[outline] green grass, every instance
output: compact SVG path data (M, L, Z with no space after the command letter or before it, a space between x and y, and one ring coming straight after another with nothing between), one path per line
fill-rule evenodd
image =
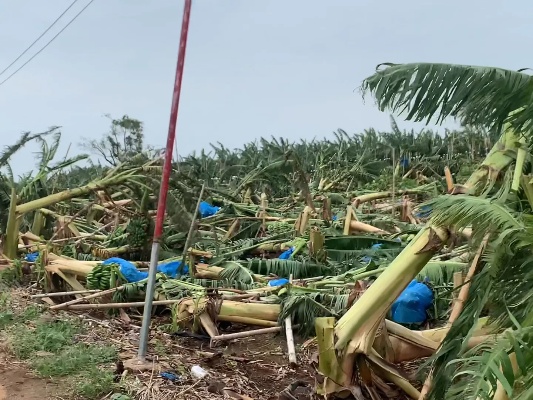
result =
M113 375L108 371L103 370L94 365L89 367L84 371L76 375L72 376L69 380L73 389L74 394L85 399L99 399L111 392L117 389L117 385L113 381Z
M21 266L20 261L14 264L16 265L0 270L0 286L3 290L7 287L17 286L21 279L22 275Z
M40 318L42 314L41 308L37 306L29 306L20 311L15 310L12 306L9 297L2 293L0 297L0 334L8 341L10 349L15 357L26 361L39 377L61 379L61 385L68 382L68 390L75 398L92 399L99 399L116 389L112 367L117 358L117 351L114 347L103 344L87 344L77 341L78 336L83 333L85 329L83 325L74 320L47 320Z
M54 356L45 357L34 359L31 363L33 367L40 375L53 377L58 376L66 376L78 373L90 367L116 362L116 352L114 348L107 346L77 344L59 352Z
M75 335L80 332L80 327L66 321L58 321L56 322L37 322L34 329L27 325L16 324L10 330L12 337L11 344L13 352L17 358L23 359L27 359L37 352L50 352L58 355L65 351L69 351L68 346L72 344Z

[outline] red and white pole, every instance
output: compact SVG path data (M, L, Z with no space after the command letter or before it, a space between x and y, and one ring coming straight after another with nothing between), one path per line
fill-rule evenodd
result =
M172 155L174 146L182 79L183 75L185 57L189 24L192 0L185 0L176 72L173 93L169 125L162 178L158 200L158 205L151 255L148 281L147 285L142 325L139 344L138 357L140 361L145 361L147 350L148 339L150 330L151 314L158 263L159 259L160 241L162 235L169 180L172 169Z

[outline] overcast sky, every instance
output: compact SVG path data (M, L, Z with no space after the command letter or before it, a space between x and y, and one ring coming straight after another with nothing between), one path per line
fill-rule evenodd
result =
M364 104L357 89L363 79L372 73L378 63L428 61L497 66L513 69L533 66L524 52L524 43L533 43L533 2L522 0L375 1L365 0L193 0L177 135L179 154L208 147L209 143L219 141L232 149L259 137L282 136L294 140L328 136L339 127L351 133L371 127L385 131L390 126L388 114L380 113L369 98ZM41 131L52 125L62 125L64 151L71 143L75 148L82 137L99 138L110 125L104 114L118 117L127 114L144 122L147 141L154 146L164 146L166 136L184 0L95 0L91 6L46 49L24 68L0 87L0 144L11 144L22 131ZM0 71L9 64L70 4L72 0L2 0L0 4ZM28 58L71 19L89 0L80 0L46 37L13 68L0 77L0 81ZM30 170L34 163L31 146L12 160L17 173ZM398 120L401 128L414 126Z

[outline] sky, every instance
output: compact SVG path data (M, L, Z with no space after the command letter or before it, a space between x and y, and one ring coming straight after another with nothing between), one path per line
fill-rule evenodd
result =
M339 127L353 134L371 127L380 130L390 130L389 114L379 112L370 97L363 101L358 89L363 79L372 74L379 63L437 62L495 66L512 69L530 67L523 45L533 40L533 2L525 0L372 1L368 0L193 0L177 131L177 146L180 156L209 147L209 143L220 142L232 149L260 137L279 136L294 140L330 137ZM60 154L81 152L79 145L84 138L97 139L109 129L107 114L118 118L125 114L143 121L147 143L162 148L166 140L184 0L95 0L52 44L0 87L0 145L9 145L24 131L41 132L52 126L60 126L63 134ZM73 0L8 0L0 2L0 72L8 65L60 15ZM79 0L48 34L11 69L0 76L0 82L35 53L73 17L89 0ZM13 157L12 166L17 174L33 170L36 146L29 146ZM421 129L424 125L405 122L398 116L399 127Z

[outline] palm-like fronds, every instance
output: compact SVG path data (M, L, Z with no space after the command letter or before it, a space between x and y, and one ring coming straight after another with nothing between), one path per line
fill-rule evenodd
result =
M442 261L444 262L430 262L426 264L426 265L417 276L417 280L422 281L427 280L433 285L437 285L439 286L448 284L453 282L453 274L456 272L461 272L465 270L466 264L462 263L452 262Z
M438 124L448 117L458 117L473 125L501 127L504 122L509 122L518 130L531 132L533 125L533 80L531 76L523 72L490 67L429 63L415 63L413 64L381 64L384 68L365 80L362 87L363 92L369 91L375 96L380 111L387 109L401 113L406 113L406 119L416 121L429 121L435 116ZM510 116L513 111L517 112Z
M464 213L450 222L460 222L461 226L477 221L481 232L491 232L493 237L484 258L484 265L474 277L463 311L452 326L441 347L433 359L434 374L433 385L429 398L435 400L462 398L475 400L491 398L497 380L508 388L513 386L514 379L509 369L508 355L511 351L521 353L520 365L525 365L523 360L532 348L530 329L533 325L533 312L531 288L533 284L533 274L531 270L533 259L530 254L532 242L530 232L533 227L530 218L513 214L503 206L491 200L465 197L458 200L458 205L465 201L475 200L468 214ZM502 328L515 329L504 339L500 339L497 345L479 347L468 352L465 345L468 341L477 320L485 308L489 309L493 326ZM462 211L452 208L452 203L445 203L449 208L444 207L436 213L446 218L453 218L454 213ZM520 372L525 380L530 372L531 360L529 365ZM482 211L481 204L493 212ZM498 371L501 367L504 371L503 375ZM527 335L521 336L527 331Z
M463 351L464 344L467 343L486 303L492 288L492 281L491 276L486 270L474 278L471 285L467 301L461 314L452 326L438 351L430 360L434 368L434 372L432 380L432 386L428 398L434 400L447 400L446 392L452 384L453 370L450 369L450 362L460 359Z
M500 239L502 239L501 235L514 230L522 230L523 226L519 221L514 213L507 207L496 200L492 199L465 195L442 195L426 203L426 205L432 208L432 222L437 225L444 226L454 226L458 229L463 229L469 226L475 226L475 232L484 235L493 232L500 232Z
M490 311L490 315L500 326L509 327L513 325L513 320L509 317L512 315L516 319L527 324L533 324L533 293L531 289L533 285L533 258L530 252L530 246L521 248L523 244L513 236L523 236L519 234L510 236L505 242L491 246L487 258L488 264L486 268L488 273L492 276L494 282L492 283L493 289L488 300L488 307ZM530 244L532 238L528 237L528 241Z
M296 291L289 289L288 294L282 299L281 306L281 310L278 321L283 326L286 318L291 317L294 324L299 324L298 332L303 335L309 335L314 333L314 322L315 318L329 316L339 316L345 311L349 294L342 294L334 295L326 293L315 292L308 290L300 289Z
M514 387L516 380L513 365L514 361L520 369L522 376L526 376L533 371L533 327L508 331L495 342L491 341L479 345L468 351L460 358L450 363L450 367L456 369L453 376L454 384L447 390L446 399L453 400L457 399L468 400L493 400L498 384L501 384L507 395L512 399L516 391Z
M228 288L242 290L250 290L255 289L262 286L264 284L256 283L247 283L239 281L218 280L198 279L193 279L185 278L186 281L198 285L200 285L205 288L221 289Z
M14 145L6 146L4 152L0 156L0 167L2 167L7 164L7 163L12 156L14 154L23 147L29 142L33 140L42 138L44 136L57 132L58 127L54 127L43 133L31 134L31 132L24 132L19 139Z
M254 281L253 273L250 270L239 263L234 261L228 261L221 265L224 269L220 274L220 278L224 280L231 281L237 281L242 282L246 284L252 284Z
M247 268L255 273L267 276L270 275L287 278L292 275L294 279L303 279L313 277L331 275L335 274L335 269L324 265L310 262L302 262L293 260L277 259L264 260L262 259L251 259L245 264Z

